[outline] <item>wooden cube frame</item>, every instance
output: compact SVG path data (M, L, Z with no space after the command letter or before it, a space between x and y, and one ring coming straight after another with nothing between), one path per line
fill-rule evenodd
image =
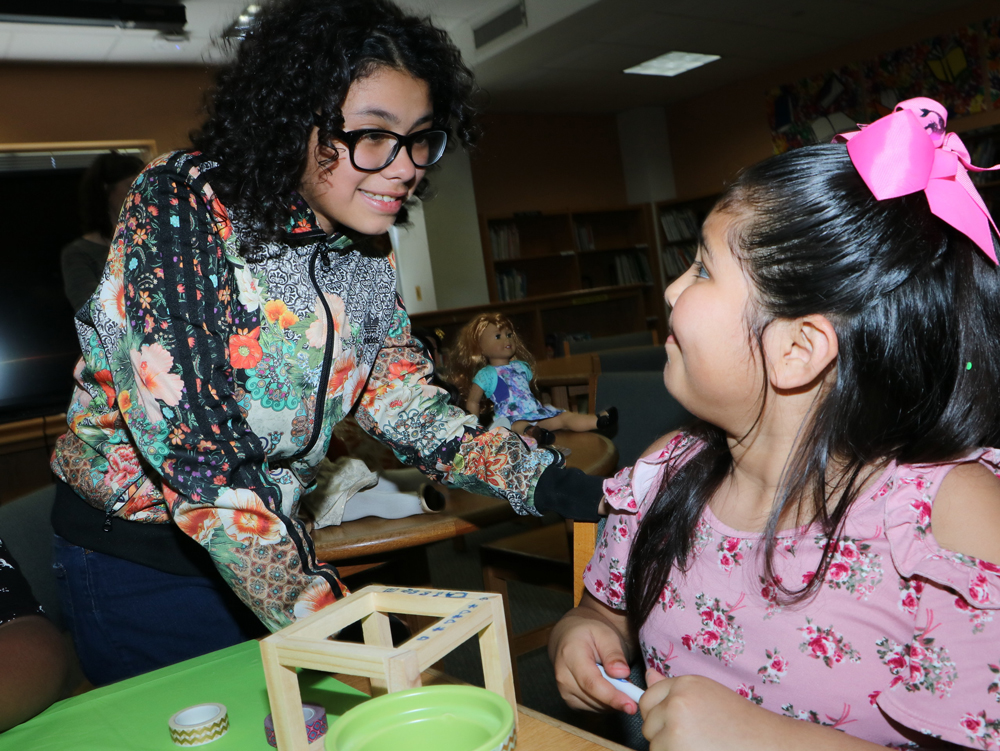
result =
M360 590L262 640L260 646L278 751L308 751L309 747L302 711L302 702L296 669L305 668L371 678L373 696L421 686L421 673L474 635L478 635L486 688L504 698L513 708L516 727L518 718L505 618L501 594L393 587L373 585ZM437 617L442 619L397 647L393 648L388 613L395 613ZM364 644L333 641L328 638L358 620L362 621Z

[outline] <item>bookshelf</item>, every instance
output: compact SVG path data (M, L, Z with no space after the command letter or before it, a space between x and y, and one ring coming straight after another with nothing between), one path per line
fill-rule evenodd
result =
M656 230L659 241L659 261L661 275L666 285L686 271L693 261L697 250L698 234L702 223L717 200L717 194L706 197L684 201L669 201L656 204L657 224Z
M491 303L528 302L599 289L628 288L641 299L640 315L619 320L617 332L655 328L662 339L665 332L665 308L662 300L663 280L657 255L654 207L647 205L594 210L570 210L559 212L522 212L500 216L479 216ZM599 305L577 310L577 315L567 320L546 320L546 333L566 333L589 332L592 336L605 335L606 324L601 318L611 313Z

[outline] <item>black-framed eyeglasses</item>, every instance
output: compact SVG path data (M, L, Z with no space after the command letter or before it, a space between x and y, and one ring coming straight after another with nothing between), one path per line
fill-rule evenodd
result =
M405 147L413 164L419 168L429 167L439 161L443 154L447 143L447 132L442 130L428 129L405 135L386 130L374 129L362 129L351 131L333 131L332 134L347 145L351 163L357 170L367 172L377 172L389 166L397 156L401 148Z

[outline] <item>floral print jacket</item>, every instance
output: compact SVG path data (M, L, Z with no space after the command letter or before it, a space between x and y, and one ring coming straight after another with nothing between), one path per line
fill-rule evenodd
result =
M973 748L1000 749L1000 566L941 548L931 529L931 511L941 482L954 465L892 465L852 507L821 587L813 598L794 605L781 605L775 583L795 590L813 578L827 538L808 527L777 532L774 581L763 578L762 536L726 527L706 506L692 541L692 551L686 571L673 571L638 636L646 665L669 677L696 673L716 680L754 703L779 714L832 727L873 742L897 748L941 747L938 739ZM607 502L614 508L585 573L585 584L595 597L615 609L625 609L623 578L632 542L665 474L673 473L701 447L692 437L680 433L661 453L644 458L605 483ZM1000 450L980 448L962 461L977 461L1000 475Z
M433 367L410 334L409 320L395 291L395 273L391 259L363 255L342 235L325 236L308 206L297 196L285 242L267 247L264 260L250 264L240 256L240 220L228 214L208 182L215 165L196 152L176 152L157 159L136 179L117 228L100 287L76 316L83 356L75 372L76 387L68 412L69 431L57 442L52 464L55 473L90 503L110 516L151 523L173 522L209 550L220 573L272 631L318 609L346 592L334 568L318 563L297 510L300 498L310 490L334 427L353 407L363 428L434 479L476 492L506 498L519 513L534 512L533 491L541 472L558 458L551 451L530 451L520 439L503 429L484 433L471 416L448 404L447 394L425 382Z

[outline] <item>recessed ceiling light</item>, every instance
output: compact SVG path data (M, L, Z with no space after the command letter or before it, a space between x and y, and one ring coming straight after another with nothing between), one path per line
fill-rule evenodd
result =
M704 54L672 51L624 70L625 73L648 75L673 76L704 65L713 61L720 59L719 55Z

